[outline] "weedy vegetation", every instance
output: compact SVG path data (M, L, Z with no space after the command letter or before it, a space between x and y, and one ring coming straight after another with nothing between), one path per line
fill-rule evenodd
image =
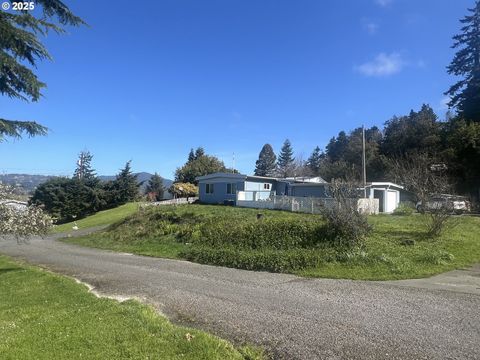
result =
M426 215L381 215L365 217L367 229L360 231L355 241L346 241L345 232L338 233L332 232L331 222L323 216L280 211L247 209L225 206L203 205L182 205L144 208L108 227L105 231L82 237L67 238L63 241L75 244L151 256L188 260L201 263L252 270L293 273L305 276L339 278L382 280L424 277L452 269L467 266L480 260L479 232L480 218L460 216L456 227L447 229L440 235L433 238L428 236L425 230Z

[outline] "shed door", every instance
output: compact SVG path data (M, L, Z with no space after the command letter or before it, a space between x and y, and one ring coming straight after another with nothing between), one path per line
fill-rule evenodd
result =
M398 192L396 191L388 190L387 193L386 212L391 213L389 212L393 212L396 209L397 205L397 200Z

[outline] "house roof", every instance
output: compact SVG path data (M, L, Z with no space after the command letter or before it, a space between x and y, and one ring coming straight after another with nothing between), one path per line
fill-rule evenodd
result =
M314 183L316 184L327 183L323 178L318 176L319 177L289 177L279 180L286 180L290 182L301 183Z
M395 187L400 189L404 189L404 187L400 185L390 182L371 182L366 184L367 187Z
M232 179L245 180L247 177L247 175L240 174L236 173L228 173L216 172L218 173L207 174L209 175L200 176L196 178L197 181L208 180L216 178L227 178Z
M223 178L240 180L253 179L273 181L280 181L287 182L291 184L313 184L311 185L325 184L327 183L323 178L319 177L293 177L281 178L261 176L251 175L247 175L235 173L228 173L219 172L201 176L196 178L197 181L209 180L217 178Z

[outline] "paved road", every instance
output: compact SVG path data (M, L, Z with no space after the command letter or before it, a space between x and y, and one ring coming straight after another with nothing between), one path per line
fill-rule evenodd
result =
M480 270L469 275L477 281L469 279L470 287L454 288L451 279L442 286L428 288L429 282L393 282L389 283L320 279L307 279L289 275L246 271L202 265L181 261L158 259L84 248L57 242L51 238L45 240L35 239L28 245L18 245L12 241L0 241L0 252L41 265L58 272L72 276L93 286L98 293L138 298L153 305L175 322L196 326L237 342L247 341L267 346L277 359L480 359L480 295L477 291L480 286Z

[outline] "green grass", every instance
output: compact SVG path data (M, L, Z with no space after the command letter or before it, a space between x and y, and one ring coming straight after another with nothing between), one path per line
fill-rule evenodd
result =
M296 273L300 276L376 280L404 279L424 277L480 262L480 218L463 216L454 218L456 226L448 230L439 238L434 240L425 237L425 216L416 214L409 216L381 215L368 217L374 229L361 248L338 248L323 238L320 229L325 223L320 216L286 212L203 205L182 205L177 207L169 206L140 211L113 225L103 232L79 238L68 238L63 241L81 245L151 256L185 259L202 263L256 270ZM283 235L271 227L276 223L293 224L282 229ZM415 240L414 246L404 245L406 240ZM263 221L257 221L255 217L259 213L263 214ZM313 243L311 239L316 233L318 240ZM300 231L305 239L297 239Z
M114 300L96 297L71 279L49 273L38 268L23 265L0 255L0 359L193 359L260 359L264 357L257 348L247 347L237 349L230 343L201 331L174 325L165 318L156 314L152 308L131 300L120 303Z
M76 223L79 229L91 228L92 227L112 224L121 220L134 213L138 210L139 203L128 203L126 204L112 209L101 211L93 215L77 221L63 224L54 227L53 231L56 233L67 232L72 230L72 226Z

